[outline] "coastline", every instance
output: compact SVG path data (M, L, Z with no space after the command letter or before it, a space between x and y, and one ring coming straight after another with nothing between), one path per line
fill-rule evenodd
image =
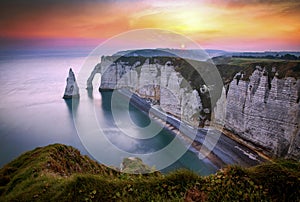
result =
M264 162L268 159L262 157L258 152L247 147L234 139L232 139L221 131L215 128L209 130L216 130L216 133L222 133L215 147L211 151L205 144L205 139L208 129L200 128L195 128L168 114L166 114L159 110L157 107L153 106L144 99L133 93L127 89L118 89L117 92L128 99L130 99L130 103L137 108L161 125L171 132L174 136L179 137L185 144L189 146L188 150L193 152L203 157L204 155L203 161L208 163L219 169L224 167L226 165L232 164L236 164L241 165L247 167L259 164L259 163ZM196 132L196 137L191 137L190 133L191 134ZM214 131L210 131L210 132L214 133Z
M231 131L225 128L220 126L220 125L215 124L215 125L210 126L214 128L217 130L221 131L224 135L237 142L254 151L260 156L266 160L272 162L273 160L272 158L263 152L261 148L259 148L256 146L240 138L235 134Z
M162 126L172 134L176 137L178 137L184 142L185 146L189 145L188 150L194 153L198 153L202 146L200 143L195 141L188 135L179 130L179 126L186 125L183 127L188 127L188 126L176 118L171 116L172 115L165 114L153 106L144 99L126 89L118 89L117 92L128 99L130 99L130 103L139 110L147 115L157 123ZM201 154L207 157L201 159L206 163L211 165L217 169L222 168L225 164L223 161L211 152L212 153L206 154ZM207 152L208 150L203 144L203 151ZM166 121L163 120L166 119Z

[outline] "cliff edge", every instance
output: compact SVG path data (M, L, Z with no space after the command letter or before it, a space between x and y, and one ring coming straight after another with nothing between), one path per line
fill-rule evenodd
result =
M228 167L213 175L203 177L186 170L181 170L164 175L157 172L155 173L143 175L139 174L135 175L123 173L114 170L97 163L86 156L82 156L78 150L66 145L56 144L38 148L25 153L0 169L0 201L184 201L278 201L299 201L300 191L299 185L300 181L300 164L292 161L284 161L264 164L254 167L245 169L240 167L234 166Z

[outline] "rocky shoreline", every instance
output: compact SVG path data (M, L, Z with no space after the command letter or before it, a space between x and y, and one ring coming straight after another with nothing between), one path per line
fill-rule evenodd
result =
M246 167L256 165L262 162L266 161L266 159L261 157L256 151L253 151L246 147L242 144L228 137L222 133L215 147L211 151L209 148L209 141L205 140L208 129L199 128L194 128L174 117L168 114L163 113L162 111L157 108L153 106L143 98L142 98L126 89L118 89L118 93L119 93L128 99L130 99L130 103L137 108L148 115L158 123L162 125L173 134L179 137L187 145L191 145L188 149L193 152L203 157L204 156L203 160L213 165L219 169L229 164L236 164L241 165ZM212 134L219 132L213 129L209 129ZM196 133L196 137L192 137L192 133Z

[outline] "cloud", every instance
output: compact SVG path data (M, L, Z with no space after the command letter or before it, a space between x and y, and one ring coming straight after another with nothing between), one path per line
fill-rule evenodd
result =
M160 28L178 32L186 35L194 39L208 43L211 41L245 41L251 43L256 40L261 41L269 38L274 41L283 41L279 44L291 44L291 41L295 42L300 41L300 2L295 0L282 1L258 0L204 0L200 1L196 0L167 0L163 1L155 0L132 1L128 0L89 0L85 1L77 0L29 0L25 1L21 0L2 0L0 4L0 37L19 38L99 38L108 38L120 33L133 29L154 28Z
M207 0L204 2L215 4L220 4L218 5L224 4L222 5L239 6L257 5L262 5L277 4L281 4L283 3L288 4L299 3L299 1L297 0L284 0L286 1L278 0Z
M117 34L121 31L128 29L128 25L127 12L131 12L132 9L129 4L123 1L120 3L116 1L76 1L71 3L67 0L61 1L51 1L51 3L47 4L48 0L42 1L31 0L27 2L22 1L10 2L1 2L0 23L0 27L1 31L0 36L5 37L22 37L72 37L108 37L112 35Z

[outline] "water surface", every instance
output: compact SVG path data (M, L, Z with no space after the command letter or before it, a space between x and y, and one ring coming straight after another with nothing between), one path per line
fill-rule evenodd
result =
M54 143L61 143L74 146L79 149L82 153L90 155L82 143L78 135L74 124L70 102L62 99L69 68L72 67L75 72L75 74L79 72L85 58L81 57L62 56L60 57L26 57L0 58L0 83L1 87L0 94L1 98L0 103L0 166L2 166L25 151L33 149L39 146L43 146ZM148 153L162 149L174 139L174 135L167 130L162 130L159 134L152 138L148 139L142 139L132 138L119 131L115 124L111 113L110 104L110 96L109 92L100 94L96 89L91 97L85 92L81 92L81 98L76 109L78 113L82 112L85 102L92 102L95 108L95 112L100 125L105 129L105 136L116 146L128 152L135 153ZM181 158L172 165L162 171L167 172L179 168L188 168L200 174L205 175L215 172L215 168L209 164L200 160L193 152L187 151ZM130 106L130 116L133 122L139 126L143 127L148 125L150 120L147 116L134 107ZM146 163L152 166L158 164L152 159L148 161L146 158ZM117 159L112 164L117 167L122 159ZM165 154L165 158L173 154ZM124 110L121 106L120 110ZM132 132L135 133L134 128Z

